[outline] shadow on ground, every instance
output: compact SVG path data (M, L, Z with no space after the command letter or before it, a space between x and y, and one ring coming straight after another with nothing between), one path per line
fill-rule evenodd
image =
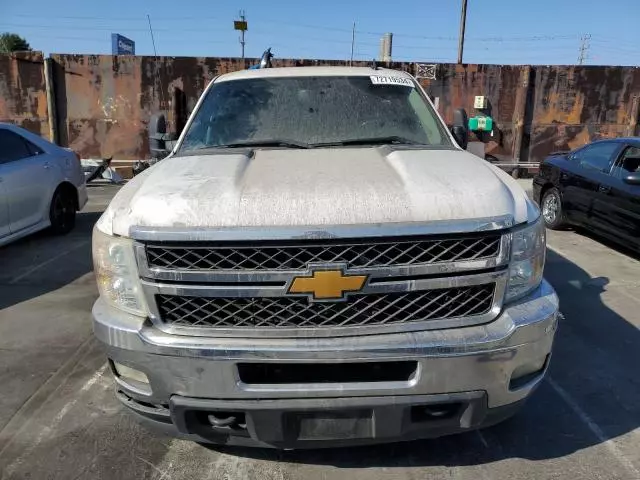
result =
M640 260L640 250L634 250L621 243L617 243L595 232L584 227L570 227L575 233L595 241L606 247L637 260Z
M92 270L91 247L91 233L93 226L100 216L100 212L82 212L77 215L76 225L73 231L63 236L55 236L47 229L21 239L0 249L0 310L58 289L74 281Z
M522 458L532 460L559 458L601 443L603 439L619 437L640 427L640 377L636 374L640 360L640 331L603 302L601 296L610 280L606 278L591 278L585 271L553 250L549 250L545 275L558 292L564 317L560 324L549 374L551 379L544 382L518 415L504 423L481 431L436 439L370 447L287 452L229 447L211 447L232 455L307 464L325 464L344 468L430 466L440 465L451 466L484 464L510 458ZM600 434L593 429L594 424L601 430Z

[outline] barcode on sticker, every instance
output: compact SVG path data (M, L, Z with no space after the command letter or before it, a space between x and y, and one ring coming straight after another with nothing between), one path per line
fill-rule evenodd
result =
M372 75L370 77L372 84L377 85L398 85L410 87L414 87L413 82L409 78L403 77L392 76Z

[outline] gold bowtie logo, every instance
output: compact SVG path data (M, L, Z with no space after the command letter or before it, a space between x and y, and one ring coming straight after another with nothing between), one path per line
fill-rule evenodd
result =
M289 293L296 294L309 294L313 300L339 300L344 299L347 292L353 292L361 290L367 279L367 275L345 275L342 270L320 270L313 271L311 276L295 277L289 289Z

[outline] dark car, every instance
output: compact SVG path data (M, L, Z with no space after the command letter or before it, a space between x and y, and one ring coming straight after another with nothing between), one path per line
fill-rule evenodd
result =
M559 229L569 224L584 226L597 233L629 247L640 250L640 138L619 138L594 142L571 152L564 152L551 155L542 162L538 175L533 179L533 191L535 200L539 203L547 228Z

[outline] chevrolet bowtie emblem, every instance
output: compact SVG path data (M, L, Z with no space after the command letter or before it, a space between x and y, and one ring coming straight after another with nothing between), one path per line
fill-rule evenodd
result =
M294 278L289 289L288 293L295 294L305 294L310 295L312 300L340 300L344 299L346 293L358 291L362 289L367 279L367 275L345 275L343 269L331 270L314 270L312 266L312 271L311 276L300 276Z

